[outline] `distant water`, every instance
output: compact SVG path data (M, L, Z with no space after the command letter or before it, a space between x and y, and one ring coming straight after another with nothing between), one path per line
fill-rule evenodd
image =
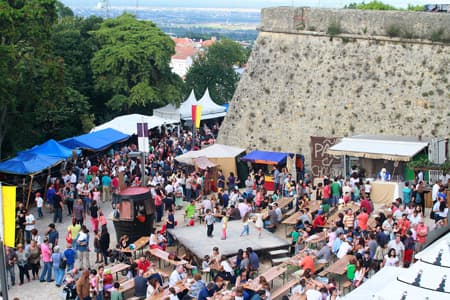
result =
M356 2L358 3L364 1L346 0L268 0L213 0L215 1L207 0L123 0L109 0L110 6L136 6L136 4L140 7L170 7L209 8L251 8L260 9L265 7L282 6L307 6L314 7L337 8L341 8L348 4ZM398 7L406 8L410 4L416 5L421 4L432 4L442 2L442 0L410 0L385 0L382 2ZM106 0L61 0L64 4L72 8L91 8L96 6L98 2ZM366 0L365 2L370 2L370 0Z

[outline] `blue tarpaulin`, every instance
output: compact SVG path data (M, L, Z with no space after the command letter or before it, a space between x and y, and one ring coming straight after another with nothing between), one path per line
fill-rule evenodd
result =
M287 157L288 155L292 156L293 154L289 153L277 152L254 150L240 159L244 161L249 161L253 163L263 164L278 165L282 165L286 163Z
M39 173L44 170L57 164L64 160L63 158L59 157L53 157L41 154L32 153L28 151L20 152L17 157L11 159L0 163L0 172L21 175L27 175Z
M66 147L60 144L54 140L52 139L51 139L46 142L40 145L35 146L31 149L19 152L19 154L26 152L45 155L47 156L54 157L62 158L66 159L73 156L73 150ZM77 150L77 154L81 154L81 151Z
M123 133L113 129L109 128L102 130L78 136L66 139L59 142L61 144L71 149L74 149L78 148L87 150L98 151L105 149L114 144L120 142L127 140L130 136Z

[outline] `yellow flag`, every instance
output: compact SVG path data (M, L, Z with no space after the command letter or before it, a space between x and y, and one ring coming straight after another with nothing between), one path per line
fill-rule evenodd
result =
M202 107L201 105L197 105L196 109L196 113L195 126L197 129L200 127L201 115L202 111Z
M15 219L16 211L15 213L16 205L16 186L2 186L2 196L3 204L2 202L3 210L4 233L3 236L5 245L11 247L15 247L15 227L16 223Z

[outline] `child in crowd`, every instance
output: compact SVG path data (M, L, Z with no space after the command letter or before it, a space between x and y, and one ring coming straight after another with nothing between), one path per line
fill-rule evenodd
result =
M207 227L207 237L213 237L214 223L215 219L213 215L212 214L210 209L208 209L206 210L205 223Z
M222 219L222 234L221 238L222 240L226 240L227 236L227 231L228 221L229 217L227 213Z
M240 235L240 236L247 235L248 237L249 233L249 214L251 213L247 212L244 216L242 220L243 224L243 229Z

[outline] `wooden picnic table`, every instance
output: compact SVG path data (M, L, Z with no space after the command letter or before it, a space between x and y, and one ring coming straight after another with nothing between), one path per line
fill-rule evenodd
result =
M326 231L322 231L322 232L314 234L305 239L306 247L306 248L310 248L308 247L313 244L317 244L327 239L328 235L328 232Z
M283 274L288 270L285 266L276 266L269 269L263 273L258 276L255 280L249 281L242 286L246 289L251 289L249 290L257 291L261 288L259 282L260 275L266 278L267 282L271 282L272 281L279 276Z
M131 267L130 266L130 265L124 263L120 263L115 265L114 265L110 268L111 272L111 274L116 274L116 280L118 280L118 273Z
M134 254L133 255L136 260L136 255L137 251L141 251L141 253L143 252L143 248L149 243L149 236L143 236L141 237L133 243L135 247L133 250L128 248L126 249L121 250L121 252Z
M179 261L171 259L169 259L169 252L157 248L151 249L150 248L150 253L154 256L158 258L160 265L161 268L161 260L168 262L168 263L176 266L177 265L188 264L188 261L184 260L179 260Z
M170 293L169 288L165 288L165 289L158 293L155 293L155 294L151 296L146 298L146 300L164 300L169 299L170 295ZM178 282L173 286L177 293L179 293L189 288L188 287L184 282Z
M274 203L277 203L279 208L282 209L289 205L294 199L293 197L284 197L279 199Z
M351 259L353 259L356 257L353 255L345 255L345 256L340 259L339 259L334 263L328 267L325 271L328 273L330 273L339 275L343 275L347 272L346 271L347 266Z

